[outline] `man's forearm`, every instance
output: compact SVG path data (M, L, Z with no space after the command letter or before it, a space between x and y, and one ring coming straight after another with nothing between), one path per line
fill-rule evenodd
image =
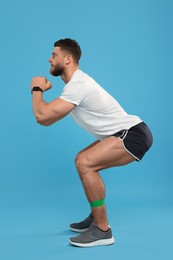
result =
M32 103L33 110L35 118L36 118L37 122L40 122L41 116L43 116L45 112L46 104L47 103L43 100L42 93L38 91L39 92L33 92Z

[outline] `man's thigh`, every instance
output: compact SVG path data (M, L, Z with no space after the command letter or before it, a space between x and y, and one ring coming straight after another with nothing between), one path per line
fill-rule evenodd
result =
M107 138L102 141L99 141L92 144L91 145L80 152L80 155L86 159L88 167L89 167L96 171L108 168L117 166L121 166L132 162L136 159L126 151L123 146L122 140L116 137L112 136Z

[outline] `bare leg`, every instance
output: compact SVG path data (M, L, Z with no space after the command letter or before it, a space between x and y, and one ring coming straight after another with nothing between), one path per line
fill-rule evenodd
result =
M76 158L76 166L84 188L87 198L89 202L105 198L105 189L104 184L99 174L100 170L112 167L124 165L129 163L135 160L124 148L121 140L115 137L110 137L100 142L96 142L80 152L78 154ZM106 212L106 205L100 207L94 208L92 210L94 218L94 223L98 225L99 228L106 231L108 228L108 224Z

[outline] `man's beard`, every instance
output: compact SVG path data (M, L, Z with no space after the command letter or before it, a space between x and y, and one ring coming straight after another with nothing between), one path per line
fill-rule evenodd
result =
M51 66L50 73L51 75L56 76L61 76L64 71L64 67L60 65L55 65L57 66Z

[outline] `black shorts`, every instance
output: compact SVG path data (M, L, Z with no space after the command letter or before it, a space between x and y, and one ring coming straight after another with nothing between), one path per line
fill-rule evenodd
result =
M153 139L152 134L148 126L143 122L140 123L132 127L128 130L123 130L118 132L112 135L122 139L125 150L129 153L138 161L140 161L145 154L150 148L153 142Z

